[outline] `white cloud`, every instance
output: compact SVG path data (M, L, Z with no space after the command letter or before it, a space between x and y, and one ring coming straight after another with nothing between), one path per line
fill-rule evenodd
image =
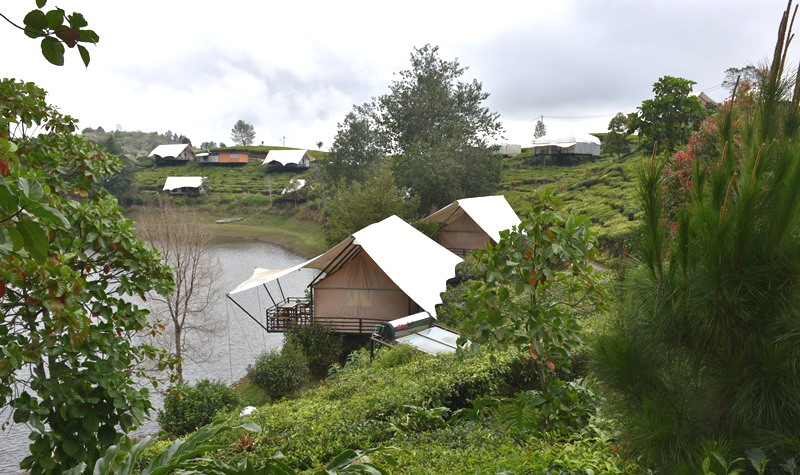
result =
M784 1L756 4L743 0L645 2L634 0L439 2L413 0L395 4L361 1L256 2L243 0L209 3L145 0L127 3L90 0L60 6L81 11L101 38L88 69L82 66L76 52L68 51L67 67L51 67L40 55L37 44L9 25L0 26L0 41L5 45L3 74L36 82L50 92L50 100L86 126L162 132L169 130L187 135L196 143L209 140L230 142L230 129L238 118L254 123L257 143L276 145L285 137L286 145L311 148L319 140L330 146L338 124L352 107L386 92L395 72L408 68L411 49L428 43L439 46L443 59L457 58L491 95L486 104L502 116L510 143L529 144L536 119L543 115L549 131L603 131L615 112L632 110L651 94L651 85L662 75L681 76L698 82L696 88L722 100L718 86L726 68L759 61L770 55ZM3 13L19 21L33 4L14 2L3 7Z

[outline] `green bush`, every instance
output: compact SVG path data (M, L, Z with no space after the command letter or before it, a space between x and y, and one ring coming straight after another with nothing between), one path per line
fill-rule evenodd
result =
M305 326L292 327L285 335L286 341L284 348L291 347L303 353L307 360L311 374L316 377L325 377L328 373L328 368L335 363L340 363L344 347L341 334L334 333L327 326L316 324Z
M310 372L308 362L303 353L295 348L289 346L280 351L272 350L258 355L254 364L248 366L247 373L250 379L266 391L273 400L283 397L297 390L310 380Z
M282 401L263 408L250 416L252 420L262 426L270 436L270 441L256 446L252 457L268 457L279 449L284 456L287 464L303 470L317 467L346 448L366 448L392 444L390 440L396 433L392 425L409 413L409 406L429 408L447 407L451 412L460 408L481 395L495 391L511 378L511 362L517 358L510 354L468 356L442 355L435 357L414 351L415 356L403 364L398 361L404 358L391 356L393 352L407 353L405 348L384 350L371 365L359 364L364 359L357 355L358 364L348 365L331 380L317 388L305 392L302 398Z
M239 397L234 391L222 382L203 379L192 386L181 384L170 389L164 401L164 409L158 413L158 421L164 431L174 436L181 436L209 423L218 412L229 411L240 405Z
M401 344L393 347L391 349L383 348L378 349L373 364L376 368L389 369L404 365L412 361L423 357L423 353L412 346L405 344Z

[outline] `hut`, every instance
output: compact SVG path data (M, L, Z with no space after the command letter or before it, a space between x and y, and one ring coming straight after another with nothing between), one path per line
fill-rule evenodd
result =
M484 248L488 242L497 243L500 238L500 231L508 229L519 224L520 220L503 195L460 199L426 217L422 221L428 223L439 223L438 241L441 245L457 255L463 257L474 250Z
M267 284L302 268L315 269L320 271L308 286L309 297L270 296L273 306L266 311L266 331L282 332L296 325L305 325L315 322L326 326L339 333L371 334L376 325L424 311L434 317L447 281L455 275L455 266L462 260L396 216L392 216L356 232L323 254L289 269L274 270L257 268L251 277L230 292L228 298L243 291Z
M162 191L167 192L172 195L197 195L205 193L204 184L206 177L177 177L171 176L166 179Z
M546 135L533 141L534 155L571 155L600 156L601 152L601 144L600 139L590 134L573 133L565 136Z

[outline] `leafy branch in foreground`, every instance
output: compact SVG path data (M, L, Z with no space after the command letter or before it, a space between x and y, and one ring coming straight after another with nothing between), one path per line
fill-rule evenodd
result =
M76 47L85 66L90 62L90 53L82 43L95 44L99 41L99 37L93 30L87 29L88 23L82 14L77 12L68 15L63 9L57 7L46 11L44 10L47 0L36 0L36 9L30 11L23 19L24 26L20 26L1 13L0 16L13 26L23 31L25 35L33 39L41 38L41 53L53 65L62 66L64 62L65 45L70 48Z
M218 475L296 475L296 471L281 461L282 456L279 452L258 467L250 460L242 456L234 465L221 460L205 457L208 453L218 450L228 449L229 445L216 442L218 436L232 431L241 430L253 433L261 433L262 429L256 424L249 422L234 426L225 421L203 427L183 440L176 440L156 455L146 467L141 471L141 475L162 475L172 473ZM158 439L154 436L150 436L135 444L127 438L122 444L111 447L105 455L95 463L93 473L95 475L129 475L136 466L146 449L154 444ZM385 453L385 449L370 449L362 452L349 449L341 453L324 468L314 475L387 475L387 471L371 462L370 455L374 453L380 453L386 462L393 465L394 459ZM79 475L85 472L87 464L81 464L64 473L68 475Z
M556 200L551 192L540 192L528 216L510 230L502 231L500 242L479 254L476 271L486 277L474 283L467 295L464 314L459 320L464 339L469 339L474 345L487 344L499 347L516 347L529 356L535 370L539 385L545 388L549 376L557 371L569 372L571 356L580 343L577 315L579 307L593 308L600 304L603 298L601 285L589 261L598 253L596 237L589 227L588 218L559 212L555 209Z
M30 426L30 454L20 466L34 474L59 473L79 462L92 463L124 434L137 426L151 408L148 391L136 381L149 379L139 368L143 360L156 359L162 370L167 364L163 354L148 346L137 346L134 341L135 333L158 331L147 322L147 311L131 303L131 297L142 295L152 289L167 292L171 285L171 273L161 262L160 255L133 236L133 223L125 217L115 199L94 185L119 168L120 162L77 134L75 122L45 102L45 92L32 84L5 79L0 82L0 215L0 408L12 410L14 422ZM40 127L43 133L25 134Z

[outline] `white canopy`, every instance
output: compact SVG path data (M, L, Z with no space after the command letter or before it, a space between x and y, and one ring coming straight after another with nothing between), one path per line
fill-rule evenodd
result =
M519 224L520 220L503 195L489 196L460 199L424 218L422 222L438 222L446 225L458 221L466 214L496 243L500 240L499 232Z
M167 144L157 146L148 156L157 156L163 158L175 158L179 156L187 147L191 146L187 144Z
M257 269L252 276L229 293L234 294L275 280L301 268L313 268L324 272L329 276L335 273L349 261L357 257L360 251L366 253L369 257L391 281L422 309L435 316L435 306L441 303L440 295L446 288L446 281L455 276L455 266L462 260L396 216L391 216L378 223L373 224L353 234L326 252L308 261L289 269L275 270Z
M270 150L262 163L264 165L275 162L279 163L284 166L289 165L295 165L304 167L308 167L310 163L313 159L310 155L307 150Z
M287 187L284 188L281 192L282 195L297 191L305 187L306 183L306 179L291 179Z
M170 191L175 189L186 188L197 188L201 187L203 183L206 179L206 177L168 177L165 182L163 189L163 191Z
M600 139L590 134L576 133L562 136L546 135L533 141L533 148L550 147L557 147L563 149L573 149L568 151L565 150L565 153L600 155Z

